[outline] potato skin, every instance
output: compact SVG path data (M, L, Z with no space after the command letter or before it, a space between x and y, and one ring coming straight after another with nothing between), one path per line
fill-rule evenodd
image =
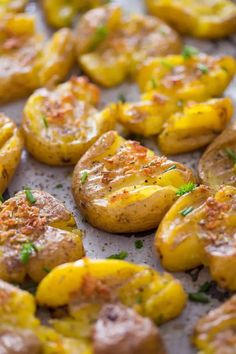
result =
M29 99L25 106L22 126L27 150L38 160L49 165L68 165L75 164L87 149L105 132L113 128L115 123L115 116L112 108L107 108L100 112L97 111L94 106L99 102L100 96L100 91L96 86L88 82L87 78L79 77L81 78L73 77L72 79L53 90L42 89L35 92Z
M213 354L228 353L232 353L235 348L236 340L235 332L236 318L236 296L234 295L227 301L223 304L217 308L212 310L198 321L195 327L193 337L193 341L199 350L200 349L202 354Z
M235 217L236 188L229 186L224 186L215 193L205 186L200 186L191 192L183 196L176 202L165 216L157 231L155 238L155 247L159 251L164 268L173 271L182 271L190 269L202 264L206 265L209 267L212 278L222 287L232 290L236 290L236 285L234 273L235 257L235 246L233 236L235 232L235 225L234 221ZM182 213L188 207L193 208L185 217Z
M16 126L9 118L2 114L0 114L0 195L4 192L8 185L15 171L20 160L22 150L23 146L23 138Z
M170 117L164 124L164 128L157 140L160 148L163 153L173 155L192 151L208 144L223 130L233 115L233 105L230 98L222 98L220 99L214 99L200 103L190 103L189 105L185 106L183 112L176 113Z
M198 170L199 176L202 182L217 191L221 185L231 185L236 187L235 166L234 162L227 153L227 149L231 149L233 152L236 151L236 126L232 125L223 131L209 146L203 154L199 162L198 166Z
M110 131L102 136L87 152L80 160L76 166L73 174L72 185L72 189L75 200L78 207L83 216L94 226L103 230L114 233L122 233L137 232L154 228L159 224L160 220L177 198L176 191L179 186L194 180L191 170L178 163L170 161L163 157L155 156L154 152L142 146L138 142L128 141L122 138L114 131ZM85 172L87 176L84 182L82 177ZM176 166L172 170L168 170L172 165Z
M196 37L208 39L220 38L235 33L236 29L236 6L232 1L226 0L204 1L188 0L175 0L171 1L167 0L146 0L146 4L150 13L161 18L175 28L178 32Z
M133 76L136 71L139 64L149 57L153 57L173 53L179 53L182 47L180 39L174 31L162 21L149 16L141 15L134 15L129 18L125 18L121 12L121 8L115 5L107 5L90 11L83 16L78 25L77 30L78 37L77 52L79 63L83 71L96 82L106 87L111 87L119 84L129 76Z
M62 204L49 194L44 191L30 191L35 199L35 204L28 201L25 191L20 192L0 205L0 230L4 240L1 245L0 254L0 278L6 281L19 283L23 282L27 273L33 281L38 282L53 268L59 264L69 261L74 261L80 258L84 255L84 251L81 237L82 233L76 227L75 221L71 213ZM23 259L23 254L25 248L30 246L30 250Z

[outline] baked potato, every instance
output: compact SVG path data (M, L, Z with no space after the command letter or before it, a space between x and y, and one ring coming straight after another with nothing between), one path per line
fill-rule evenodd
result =
M199 102L206 100L210 98L220 96L227 87L234 76L236 67L234 58L230 56L214 57L202 53L197 54L187 46L181 55L170 55L163 58L158 58L147 60L140 69L137 75L137 82L142 92L151 91L156 91L173 99L177 100L181 104L189 100L193 100Z
M175 113L166 120L163 130L157 139L159 147L163 153L172 155L187 152L189 152L202 147L210 143L226 126L233 114L233 104L230 98L221 98L219 99L213 99L200 103L190 103L185 106L182 112ZM207 165L207 171L209 174L209 165Z
M227 0L150 0L146 0L146 4L150 13L157 16L167 22L180 33L190 35L196 37L210 39L219 38L230 35L236 32L236 7L233 1Z
M157 226L162 218L170 207L178 197L176 194L178 187L194 180L191 170L179 163L171 161L166 158L155 155L154 152L134 141L125 140L114 131L106 133L85 153L76 166L73 174L72 187L74 197L77 205L81 213L93 226L106 231L114 233L125 233L138 232L151 229Z
M47 22L52 26L58 28L63 27L67 27L71 25L75 16L76 16L79 11L83 11L106 4L110 0L43 0L42 2Z
M0 196L4 192L12 177L20 160L22 148L23 148L23 138L21 134L16 126L9 118L2 114L0 114Z
M217 308L212 310L206 315L197 322L194 332L193 338L194 344L202 351L198 354L231 354L235 353L236 349L236 336L235 332L236 320L236 296L233 297Z
M36 91L28 100L24 109L24 114L22 126L25 139L26 147L31 154L38 160L50 165L63 165L76 164L85 151L105 132L114 128L115 122L115 115L111 106L99 112L94 106L99 102L100 96L100 92L98 88L83 77L72 77L69 81L60 85L53 90L41 89Z
M236 290L236 285L234 269L236 262L236 258L235 241L234 236L236 228L235 220L236 188L229 186L224 186L214 194L208 187L202 185L190 192L181 196L165 216L157 231L155 238L155 248L159 251L162 263L165 268L172 271L184 271L203 264L209 267L212 278L222 287L232 290Z
M161 323L166 321L179 315L185 306L186 300L186 295L180 283L168 274L160 275L154 270L147 266L138 265L124 261L114 259L98 260L85 259L72 263L65 264L56 268L46 276L39 285L36 294L36 299L38 304L54 308L61 306L67 306L67 311L69 318L88 324L96 319L102 306L110 303L120 303L130 308L132 308L141 315L148 317L157 323Z
M79 63L83 71L95 81L104 86L109 87L117 85L136 72L138 66L147 58L174 53L179 53L181 49L181 43L177 34L170 27L160 20L146 15L134 15L128 18L124 17L121 11L121 8L116 5L108 5L90 11L83 16L77 27L77 52Z
M82 233L76 227L75 221L71 213L57 200L48 193L41 191L25 189L6 201L0 205L0 231L1 235L0 254L0 279L10 282L22 283L27 275L35 282L39 282L51 269L60 264L70 261L74 261L80 258L84 255L84 251L81 237Z
M213 141L203 154L199 162L198 169L199 175L203 183L209 186L213 189L217 191L223 184L227 185L231 185L236 187L236 170L235 166L236 160L236 126L234 125L228 128L219 136Z
M0 10L1 14L3 11L4 13L9 12L19 12L23 11L28 1L29 0L1 0L0 3Z

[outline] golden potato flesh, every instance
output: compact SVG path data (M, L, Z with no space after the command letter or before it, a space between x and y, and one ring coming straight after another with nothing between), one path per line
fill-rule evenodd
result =
M66 27L70 25L78 12L86 10L106 4L110 0L43 0L42 2L45 14L47 21L51 26L60 28L61 27Z
M236 350L236 296L233 297L217 308L211 311L205 316L198 321L194 331L193 340L197 348L201 350L200 354L234 354Z
M236 125L228 128L219 136L214 140L204 153L201 158L199 162L198 169L199 175L201 179L204 184L208 185L215 190L219 189L221 185L231 185L236 187L236 169L235 165L236 161Z
M9 199L0 205L0 231L1 235L0 244L0 278L6 281L19 283L23 282L27 274L35 282L40 281L51 269L60 264L70 261L74 261L82 257L84 253L81 236L81 232L77 229L73 216L62 204L49 194L45 192L33 190L26 190L16 194L13 198Z
M184 195L177 201L165 216L157 231L155 239L155 246L160 254L163 266L168 270L177 271L184 271L195 267L201 264L209 266L212 277L221 286L232 290L236 289L235 275L234 271L236 263L236 243L235 238L236 222L235 208L236 202L236 188L228 186L222 187L215 195L205 186L200 186L191 192Z
M182 33L202 38L218 38L230 35L236 32L236 7L233 1L227 0L171 0L173 1L165 0L146 0L146 4L150 13L159 17L166 21L178 31Z
M85 259L72 263L65 264L54 269L39 285L36 295L37 302L41 305L45 305L50 307L67 306L69 318L87 326L96 319L102 306L110 303L121 303L126 306L133 309L141 315L148 317L158 323L164 322L180 314L185 305L186 299L186 295L180 283L168 274L160 275L154 270L147 266L142 266L124 261L111 259L101 260L91 260ZM78 335L83 336L82 332Z
M194 180L191 170L179 163L168 160L164 157L155 156L154 152L141 145L135 141L129 141L122 138L114 131L110 131L102 136L86 153L76 165L73 176L72 187L75 200L80 211L91 224L96 227L109 232L118 233L136 232L151 229L157 226L164 215L177 198L176 192L179 186Z
M148 58L173 53L179 53L181 49L181 43L179 37L170 27L160 20L146 15L134 15L128 18L122 16L121 8L115 5L108 5L106 6L92 10L85 14L80 21L77 28L77 51L79 63L81 67L93 80L106 87L110 87L119 84L129 76L135 73L138 65Z
M236 67L234 58L230 56L218 57L213 57L202 53L198 54L194 54L190 47L185 47L185 49L181 55L171 55L164 58L157 58L146 61L140 69L137 76L137 81L142 92L143 91L155 91L168 96L171 100L175 100L180 103L192 100L200 102L222 94L227 87L234 76Z
M19 131L14 123L7 117L0 113L0 195L3 193L10 181L13 175L20 160L22 148L23 148L23 139Z
M113 128L115 123L115 117L112 108L107 108L100 112L93 106L98 103L100 96L100 91L96 86L88 82L87 78L79 77L81 78L74 77L67 82L50 91L46 89L41 89L37 91L31 96L26 104L24 111L24 116L22 125L27 149L36 159L50 165L62 165L75 164L87 149L105 132Z
M28 1L29 0L0 0L0 13L1 11L6 12L19 12L23 11Z
M192 151L208 144L223 130L233 114L233 105L230 98L223 98L219 99L214 99L200 103L190 103L185 106L183 111L170 116L164 124L164 129L158 137L158 143L160 148L163 153L172 155ZM208 171L209 166L207 166Z

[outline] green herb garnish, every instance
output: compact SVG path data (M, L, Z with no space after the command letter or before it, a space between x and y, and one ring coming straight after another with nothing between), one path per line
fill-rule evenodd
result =
M188 59L192 57L193 56L197 55L199 52L200 51L196 48L191 46L186 46L188 45L184 46L182 53L182 57L183 55L184 59Z
M63 185L62 184L58 184L54 187L58 189L59 189L63 187Z
M46 117L47 116L42 116L42 120L45 127L46 128L48 128L49 124L48 125L48 121Z
M180 214L183 216L186 216L194 210L195 209L191 206L184 208L181 212L180 210Z
M208 297L205 293L197 292L195 293L190 293L188 294L189 298L189 300L194 301L192 302L208 303L210 302L208 301L210 301Z
M176 193L177 196L181 196L194 190L197 186L197 184L192 183L194 182L190 182L184 185L180 186Z
M120 253L111 255L108 257L106 258L109 259L116 259L123 260L127 258L128 254L126 251L121 251Z
M173 69L173 65L169 63L169 62L165 60L162 60L160 61L162 65L168 69L171 69L169 70Z
M151 78L150 81L151 87L152 89L156 89L157 87L157 82L155 78Z
M33 243L28 242L24 244L23 244L21 249L20 252L20 259L23 264L27 264L30 258L30 256L34 253L32 252L37 252L37 248L36 247Z
M234 164L236 164L236 154L232 149L228 148L227 149L226 147L225 152L229 158L233 161Z
M3 203L4 201L4 199L2 195L0 193L0 202Z
M88 172L86 171L84 171L81 176L81 183L82 185L86 183L85 182L87 181L88 176Z
M108 30L107 26L103 25L101 25L101 26L97 28L93 36L92 41L90 48L90 50L95 50L97 46L101 43L107 38L108 34Z
M173 165L171 166L164 171L165 172L166 172L176 169L176 165Z
M47 267L43 267L43 270L45 273L49 273L51 270Z
M206 282L202 284L199 288L198 292L201 293L205 293L209 291L211 287L212 283L211 285L211 282L206 281Z
M204 64L200 63L199 64L198 62L197 67L203 74L207 74L209 71L208 67Z
M36 202L36 200L32 193L30 189L25 189L25 194L27 199L31 204L35 204Z
M135 243L135 248L137 249L141 249L143 246L143 241L141 240L136 240Z
M120 93L118 96L118 101L122 102L120 103L125 103L126 102L126 98L124 94Z

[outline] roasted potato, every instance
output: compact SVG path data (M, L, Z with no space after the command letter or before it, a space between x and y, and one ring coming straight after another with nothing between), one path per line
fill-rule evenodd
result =
M218 190L215 195L205 186L201 186L184 195L177 201L165 216L157 231L155 238L155 247L159 251L164 268L174 271L184 271L203 264L208 265L213 279L217 281L220 286L228 289L235 290L236 286L235 275L234 271L236 264L236 254L234 236L236 228L235 222L236 218L235 212L236 208L236 188L229 186L225 186Z
M23 138L16 126L9 118L2 114L0 114L0 196L4 192L12 177L20 160L22 148L23 148Z
M70 26L74 18L79 11L83 11L106 4L110 0L42 0L44 10L47 21L51 26L59 28L64 27Z
M96 227L109 232L118 233L123 233L136 232L151 229L157 226L164 215L177 198L176 191L182 185L194 180L191 170L179 163L168 160L164 157L155 156L154 152L139 144L138 142L125 140L114 131L110 131L102 136L86 153L77 164L74 171L72 184L73 194L77 205L80 211L91 224Z
M37 302L41 305L52 307L67 306L69 318L85 323L92 322L96 319L102 306L109 303L121 303L126 306L132 308L141 315L148 317L158 323L164 322L179 315L185 306L186 300L186 295L180 283L168 274L160 275L154 270L147 266L138 265L124 261L111 259L107 260L90 260L86 258L82 260L72 263L65 264L56 268L39 284L36 295ZM78 335L83 336L82 332Z
M184 107L184 111L173 114L164 124L164 129L158 137L158 143L161 150L164 154L176 154L193 151L194 150L202 147L210 143L225 127L233 115L233 104L230 98L222 98L218 99L214 99L200 103L191 103ZM207 166L207 171L209 171L209 166Z
M203 183L210 186L213 189L217 191L221 185L231 185L236 187L236 166L235 168L236 160L236 127L235 125L228 128L219 136L214 140L204 153L201 158L199 162L198 169L199 175Z
M74 77L67 82L50 91L45 89L37 90L29 99L25 107L23 121L22 125L27 149L37 160L52 165L64 165L75 164L87 149L105 132L114 128L115 122L115 115L112 108L107 108L100 112L93 106L98 103L100 96L100 91L96 86L88 82L87 78L79 77L81 78Z
M5 12L3 13L10 12L19 12L23 11L28 1L29 0L0 0L0 12Z
M236 32L236 6L232 1L228 0L150 0L146 0L147 6L151 14L155 15L169 23L172 26L179 32L196 37L212 39L227 36Z
M109 87L117 85L136 72L138 65L147 58L174 53L179 53L181 49L181 43L179 37L170 27L160 20L144 15L134 15L130 18L126 18L122 16L121 8L116 5L108 5L106 6L92 10L85 14L80 21L77 28L77 51L79 63L84 72L94 80L105 87Z
M193 100L199 102L221 95L232 79L235 73L236 66L234 58L230 56L216 57L209 56L202 53L198 54L194 54L193 49L192 51L187 46L181 55L171 55L164 58L157 58L146 61L140 69L137 75L137 81L142 92L143 91L155 91L167 96L171 99L184 103L189 100Z
M20 192L0 205L0 231L1 235L0 258L0 278L6 281L19 283L23 282L27 274L34 282L39 282L51 269L60 264L70 261L74 261L82 257L84 253L81 235L81 231L76 228L75 220L70 212L57 200L48 193L40 191L27 189Z
M236 296L233 297L217 308L211 311L197 322L194 333L193 338L194 344L202 351L198 354L231 354L235 353L236 349L236 336L235 332L236 320Z

